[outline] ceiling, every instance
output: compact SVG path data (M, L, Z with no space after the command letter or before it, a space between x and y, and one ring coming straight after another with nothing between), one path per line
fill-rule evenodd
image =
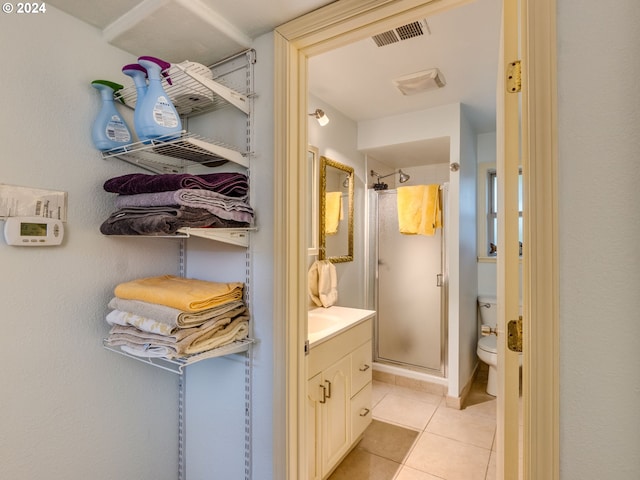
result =
M495 131L495 91L499 41L501 0L477 0L467 5L425 19L427 27L424 35L379 47L369 38L312 58L309 63L309 92L354 121L374 119L458 102L464 104L467 116L477 133ZM107 42L134 55L152 55L173 63L188 60L208 65L249 47L254 39L284 23L333 2L324 0L145 0L49 0L47 3L99 29ZM433 139L366 152L377 160L392 166L409 166L426 158L439 158L447 155L444 140ZM439 68L447 84L443 88L404 97L392 84L394 78L432 68Z
M477 0L469 4L425 19L427 27L424 35L378 47L371 37L309 59L309 92L354 121L368 120L441 106L453 103L465 104L465 113L476 133L495 132L495 107L501 8L501 0ZM422 141L368 150L366 154L392 167L406 167L428 163L447 163L449 156L449 139L429 139ZM408 96L403 95L392 83L395 78L434 68L440 70L447 84L443 87Z
M107 0L52 0L47 3L101 30L105 39L111 44L135 55L152 55L173 63L187 60L209 65L250 47L252 40L263 34L273 30L278 26L330 3L334 0Z

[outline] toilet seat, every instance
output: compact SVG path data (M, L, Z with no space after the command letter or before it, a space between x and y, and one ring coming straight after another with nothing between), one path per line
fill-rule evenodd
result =
M479 339L478 343L478 347L484 351L491 354L497 354L497 337L494 335L487 335L489 336L484 336Z

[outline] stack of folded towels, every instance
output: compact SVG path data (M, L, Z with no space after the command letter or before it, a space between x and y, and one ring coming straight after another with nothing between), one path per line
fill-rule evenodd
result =
M138 279L118 284L114 291L115 296L109 303L110 312L105 319L112 327L106 342L109 346L118 346L124 351L135 356L150 357L176 358L197 354L247 338L248 334L249 311L243 301L244 284L239 282L222 283L165 275Z
M201 228L206 227L229 228L248 227L253 223L254 213L248 202L248 180L246 175L238 172L223 172L202 175L182 174L129 174L107 180L104 185L105 191L118 194L115 201L116 209L102 224L99 230L106 235L164 235L173 234L179 229L185 227Z

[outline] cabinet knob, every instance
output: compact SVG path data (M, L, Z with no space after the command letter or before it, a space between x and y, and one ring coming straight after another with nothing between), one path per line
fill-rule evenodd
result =
M370 365L366 364L358 369L362 372L363 372L367 371L370 367Z
M367 408L363 408L365 409L362 409L359 415L362 417L363 417L367 416L370 412L371 411Z

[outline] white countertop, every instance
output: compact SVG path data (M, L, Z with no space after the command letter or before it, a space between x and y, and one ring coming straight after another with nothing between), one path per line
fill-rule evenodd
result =
M310 349L315 346L366 320L374 316L377 311L336 306L332 306L328 308L317 307L308 311L308 338Z

